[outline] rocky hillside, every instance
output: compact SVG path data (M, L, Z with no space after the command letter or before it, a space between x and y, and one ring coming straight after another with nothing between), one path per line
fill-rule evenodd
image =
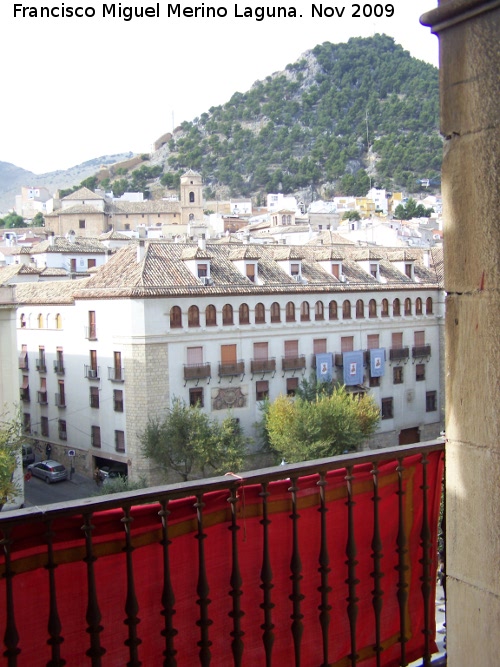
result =
M211 108L190 122L186 121L156 142L159 147L139 166L131 164L124 168L100 171L96 178L105 189L111 188L117 197L125 191L143 191L146 196L160 197L178 185L180 174L190 168L200 172L204 180L206 198L251 196L258 205L267 192L295 193L306 203L319 197L326 198L337 195L365 195L371 186L417 192L421 178L438 183L441 163L442 141L439 132L438 69L414 58L390 37L379 34L369 38L353 38L342 44L322 43L285 68L257 82L245 93L236 92L226 104ZM81 181L97 173L99 166L109 161L123 160L125 156L105 156L69 170L30 178L30 182L53 188L76 188ZM9 174L9 207L13 204L14 191L32 174L20 170ZM0 203L6 193L0 164Z
M9 163L0 161L0 215L4 214L14 207L16 195L20 194L22 186L32 186L45 187L51 192L60 189L70 187L95 174L102 165L109 165L123 160L131 156L131 152L117 155L107 155L84 162L67 170L60 170L38 175Z
M225 185L233 196L279 191L289 193L304 190L321 194L365 194L371 184L389 188L395 187L415 191L420 178L437 178L440 171L442 143L439 133L438 69L415 59L391 38L383 34L368 38L353 38L344 44L325 43L304 54L298 61L256 83L245 93L235 93L225 105L213 107L192 122L184 122L151 160L163 165L165 171L181 172L188 168L199 170L210 190Z

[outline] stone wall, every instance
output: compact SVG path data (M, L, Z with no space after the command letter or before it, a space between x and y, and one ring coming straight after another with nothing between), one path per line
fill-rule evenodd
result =
M498 519L500 504L500 421L498 411L500 400L500 226L497 219L500 206L500 1L450 0L422 18L440 37L441 130L445 140L442 180L444 225L446 312L446 497L447 519L446 545L447 599L447 641L448 665L497 665L500 648L500 578L497 571L500 558L500 533Z

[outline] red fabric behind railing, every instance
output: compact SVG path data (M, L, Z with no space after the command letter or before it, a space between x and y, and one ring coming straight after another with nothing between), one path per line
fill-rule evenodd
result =
M13 531L12 558L15 620L19 636L19 666L31 667L50 662L47 627L49 615L49 581L43 523L16 527ZM128 662L126 613L127 581L122 510L95 513L92 518L97 600L102 616L101 645L107 650L102 659L103 666L121 667ZM86 617L87 599L87 569L81 516L57 520L52 523L58 610L62 625L61 655L71 667L91 664L85 653L89 646ZM198 548L195 498L169 502L170 560L176 612L174 616L176 659L179 667L199 665L199 607L197 603ZM139 657L145 667L161 666L165 647L161 598L163 583L161 533L158 504L133 508L132 540L135 590L139 606ZM231 563L231 514L227 490L206 494L203 499L204 546L210 600L209 609L212 664L219 667L234 665L231 652L232 630L230 585ZM244 481L239 489L238 557L242 581L243 665L250 667L266 665L261 626L264 621L261 573L263 548L261 485L245 486ZM291 581L292 533L290 481L284 480L268 485L269 528L274 634L273 665L295 665L291 630ZM298 506L299 549L302 566L300 588L304 630L301 643L302 667L317 667L323 660L318 608L321 602L319 588L320 517L317 476L299 479ZM329 664L347 667L350 650L350 635L347 611L347 522L345 470L336 470L327 475L329 579L330 592ZM375 623L372 603L373 573L373 488L372 465L364 464L353 468L358 613L356 635L359 664L365 667L374 664ZM383 597L382 620L383 666L390 667L400 664L397 552L398 523L397 462L379 465L380 526L382 542ZM404 459L404 518L409 558L407 618L407 658L412 661L423 654L422 548L420 542L423 515L421 455ZM431 530L432 555L430 610L433 624L434 612L437 528L442 472L442 452L428 454L427 474L428 494L428 517ZM5 629L5 578L0 581L0 619L2 636ZM435 651L433 627L431 645Z

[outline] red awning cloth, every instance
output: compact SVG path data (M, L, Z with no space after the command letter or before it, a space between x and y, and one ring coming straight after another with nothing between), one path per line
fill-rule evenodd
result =
M169 502L169 556L175 611L172 624L177 631L174 642L178 667L199 665L200 617L200 549L204 552L207 591L211 664L220 667L232 667L233 596L231 509L228 491L217 491L203 496L203 539L199 539L194 497ZM316 667L323 662L321 627L319 621L321 576L319 560L321 545L318 477L314 476L298 480L296 526L298 553L294 553L294 526L289 479L268 484L269 562L272 575L271 616L274 627L273 665L294 665L294 645L291 631L293 608L291 562L299 563L300 613L303 632L300 647L302 667ZM47 547L42 545L48 526L37 524L15 527L11 536L15 621L19 636L19 667L47 664L51 658L47 632L49 613L49 576ZM128 664L127 584L123 512L116 510L94 514L91 522L97 604L101 614L99 643L105 650L102 667ZM133 582L137 605L138 657L146 667L163 664L165 618L162 614L163 552L159 504L132 508ZM85 654L90 645L87 623L88 588L82 516L53 521L54 576L62 638L61 657L71 666L90 664ZM263 557L262 486L244 485L238 489L238 561L241 583L236 594L241 606L243 665L262 667L266 662L262 637L264 620L262 579ZM328 664L348 667L351 637L346 601L349 596L347 547L348 529L346 470L329 472L326 479L326 539L329 595ZM374 529L372 465L364 464L353 468L353 504L355 555L351 562L357 582L355 589L357 616L355 635L359 666L374 666L375 618L373 607L374 571L372 544ZM400 615L398 603L398 462L379 464L378 486L383 597L380 620L384 667L400 665ZM407 549L406 656L409 662L423 655L424 621L422 579L423 468L420 455L404 459L402 507ZM431 649L435 651L434 603L437 560L437 532L443 463L440 451L428 454L427 470L430 572ZM0 578L0 633L5 633L6 578ZM1 554L0 575L6 570Z

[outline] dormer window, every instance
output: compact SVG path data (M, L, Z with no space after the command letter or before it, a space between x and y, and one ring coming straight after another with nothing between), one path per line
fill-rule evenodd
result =
M295 262L292 262L290 265L290 272L291 276L300 276L300 264Z
M342 268L340 263L334 262L336 263L332 263L331 268L331 272L333 276L340 280L341 273L341 268Z
M378 268L379 268L377 263L370 263L370 273L374 278L378 279Z
M204 277L208 277L208 264L204 263L201 263L197 264L197 274L199 278Z
M247 263L245 267L245 270L246 276L251 282L255 283L256 281L256 276L257 268L255 263Z

